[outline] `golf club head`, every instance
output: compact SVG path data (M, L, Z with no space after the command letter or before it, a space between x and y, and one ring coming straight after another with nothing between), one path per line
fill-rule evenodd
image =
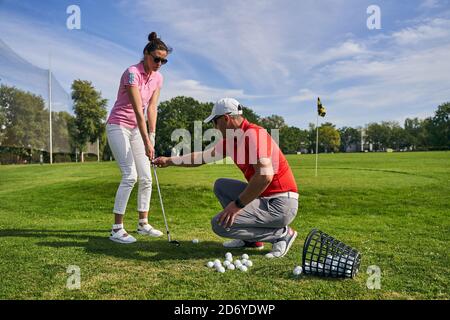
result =
M180 246L180 244L177 240L173 240L169 242L169 243L173 244L178 247Z

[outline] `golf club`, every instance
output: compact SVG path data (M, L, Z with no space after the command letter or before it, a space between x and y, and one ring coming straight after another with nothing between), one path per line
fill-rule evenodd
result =
M180 243L176 240L171 240L171 238L168 226L164 208L163 203L162 197L161 193L158 179L156 169L156 165L152 165L157 186L160 202L165 224L167 234L169 243L173 244L177 246L180 246Z

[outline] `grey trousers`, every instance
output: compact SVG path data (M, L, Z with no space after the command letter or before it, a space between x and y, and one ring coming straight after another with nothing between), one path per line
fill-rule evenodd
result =
M266 242L274 242L286 234L287 227L294 219L297 213L298 207L298 200L293 198L283 197L269 198L259 197L254 200L245 207L236 218L234 224L229 228L225 228L219 225L218 220L219 213L211 219L212 230L219 236L228 238L237 239L253 242L259 241ZM231 201L234 201L246 187L247 183L237 180L223 178L216 180L213 191L224 209Z

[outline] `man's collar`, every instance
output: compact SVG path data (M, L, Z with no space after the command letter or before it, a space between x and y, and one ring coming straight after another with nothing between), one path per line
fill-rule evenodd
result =
M246 131L250 124L248 120L244 118L240 126L240 130L241 129L244 131Z

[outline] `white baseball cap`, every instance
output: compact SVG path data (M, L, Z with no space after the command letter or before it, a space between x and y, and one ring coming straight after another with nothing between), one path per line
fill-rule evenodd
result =
M208 123L216 117L219 116L227 114L232 115L242 115L243 113L243 107L236 99L232 98L222 98L215 103L212 110L211 115L207 117L204 121L204 123Z

